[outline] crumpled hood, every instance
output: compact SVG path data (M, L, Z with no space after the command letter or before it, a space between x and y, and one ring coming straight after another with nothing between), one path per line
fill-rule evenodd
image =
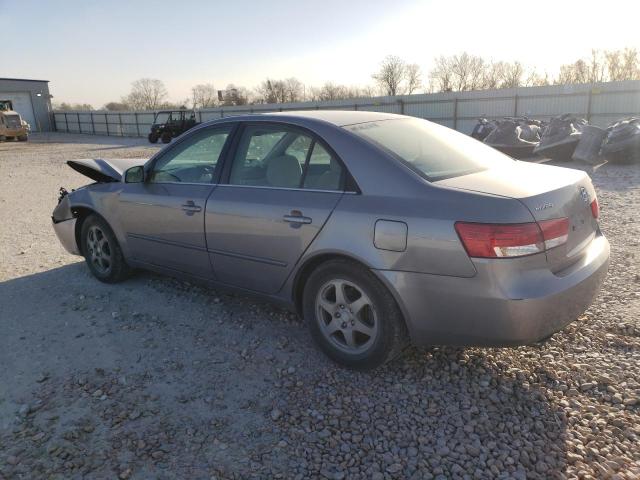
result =
M67 164L73 169L97 182L106 182L121 181L123 173L130 168L135 166L144 165L148 159L133 158L128 158L124 159L80 159L67 161Z

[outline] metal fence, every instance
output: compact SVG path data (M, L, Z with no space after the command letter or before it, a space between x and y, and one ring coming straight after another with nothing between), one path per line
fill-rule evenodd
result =
M624 117L640 114L640 80L591 84L555 85L549 86L506 89L364 98L319 102L309 102L226 107L196 110L197 119L201 122L240 114L296 110L316 110L329 109L375 111L402 114L427 119L470 134L479 116L494 119L509 116L524 116L544 120L565 113L570 113L585 117L593 124L605 127L612 122ZM63 132L123 136L147 136L156 112L148 111L110 112L106 111L55 111L53 115L57 131Z

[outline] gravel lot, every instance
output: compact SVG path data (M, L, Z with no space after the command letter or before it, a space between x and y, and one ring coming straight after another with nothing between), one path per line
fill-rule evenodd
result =
M640 168L605 165L591 174L600 198L603 228L612 245L612 267L603 291L585 315L542 345L508 349L410 349L401 359L373 373L357 373L337 368L314 348L304 326L294 315L247 297L229 295L143 272L122 284L110 286L93 279L80 258L65 254L49 223L59 187L75 188L88 182L65 165L67 159L93 157L147 157L157 149L140 140L62 134L34 135L28 143L0 143L0 243L0 478L160 478L327 478L331 479L460 478L640 478L640 175Z

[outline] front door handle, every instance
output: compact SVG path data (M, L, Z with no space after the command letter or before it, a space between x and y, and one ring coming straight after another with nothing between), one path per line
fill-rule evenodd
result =
M290 214L283 216L284 221L290 223L292 227L297 228L304 224L312 224L312 218L301 215L303 213L298 210L292 210Z
M201 211L202 207L198 205L195 205L195 204L191 199L184 204L182 206L182 210L186 212L187 215L193 215L193 214Z

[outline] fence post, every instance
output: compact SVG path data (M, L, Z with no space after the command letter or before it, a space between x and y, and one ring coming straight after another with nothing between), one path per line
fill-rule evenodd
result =
M123 136L124 136L122 121L122 117L120 111L118 114L120 130L120 135Z
M404 101L402 99L398 99L397 102L399 103L400 107L400 114L404 114L405 110L404 105Z
M514 117L517 117L518 115L518 94L516 93L514 97Z
M137 136L140 137L140 129L138 117L138 112L134 112L134 116L136 127Z
M453 129L456 130L457 130L458 122L458 100L457 96L454 100L453 122Z
M589 89L588 98L587 111L586 118L589 123L591 119L592 102L593 84L591 84Z
M80 119L80 113L78 112L76 112L78 124L79 129L79 133L82 133L82 129Z
M69 130L68 123L68 119L67 114L68 113L64 112L65 122L65 127L66 133L70 133Z
M90 114L90 115L92 130L92 134L95 135L95 130L94 115L92 111Z
M354 111L358 111L358 106L355 102L354 105Z
M109 130L109 126L107 114L106 112L104 115L105 117L105 121L107 137L108 136L110 135Z
M51 117L53 120L53 131L57 132L58 131L57 126L57 122L55 112L51 112Z
M203 111L199 110L198 111L199 122L202 123L202 112Z
M220 118L224 118L224 112L222 108L220 111Z

